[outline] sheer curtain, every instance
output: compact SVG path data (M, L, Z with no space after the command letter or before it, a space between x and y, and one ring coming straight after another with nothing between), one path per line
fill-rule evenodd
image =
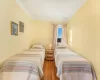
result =
M54 49L57 44L57 28L58 28L56 24L53 24L53 45L52 43L53 47Z
M53 24L53 43L52 44L54 49L57 44L57 30L59 26L55 24ZM62 25L62 39L61 43L65 45L67 45L67 32L66 25Z
M63 32L62 35L62 43L67 45L67 26L66 25L62 25Z

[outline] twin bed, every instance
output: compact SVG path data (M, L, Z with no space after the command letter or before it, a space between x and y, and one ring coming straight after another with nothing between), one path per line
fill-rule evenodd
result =
M92 65L88 60L72 51L66 47L56 47L55 50L55 54L54 52L55 57L55 61L57 69L57 77L61 78L59 79L62 80L96 80L96 75L94 69Z
M39 45L35 45L30 49L26 50L23 52L19 54L15 55L3 62L1 66L0 67L0 80L40 80L43 76L43 69L42 71L44 62L45 54L45 48L43 46Z
M43 76L43 67L45 56L45 48L43 46L39 45L32 45L34 46L30 49L26 50L19 54L17 54L8 59L1 64L0 69L0 80L40 80ZM96 80L96 77L95 72L91 63L86 59L72 51L66 47L57 46L55 49L54 55L55 57L55 64L57 68L57 77L61 79L59 80Z

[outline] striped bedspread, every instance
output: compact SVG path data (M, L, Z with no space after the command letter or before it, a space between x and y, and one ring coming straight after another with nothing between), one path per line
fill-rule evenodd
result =
M40 63L44 64L45 54L45 49L29 49L24 51L21 53L26 54L32 54L37 55L41 55L42 59L41 61L43 61ZM42 66L43 68L43 65Z
M38 67L42 68L42 64L43 66L42 61L42 56L38 54L19 54L15 55L8 59L6 60L13 60L14 61L15 60L20 61L21 59L21 61L25 60L26 61L31 61L35 62L38 66Z
M62 65L57 69L59 69L58 72L58 76L60 76L60 80L96 80L96 77L95 72L92 65L88 62L77 61L73 62L75 61L71 62L63 62Z
M36 64L37 63L35 63L31 61L27 61L23 60L24 61L19 60L21 61L15 60L16 61L10 60L12 61L8 60L10 61L5 61L0 67L0 80L35 80L33 79L40 80L35 78L39 76L41 79L41 72Z
M70 50L64 50L63 52L59 49L55 51L55 59L57 70L57 77L61 78L59 79L62 80L97 80L97 78L92 64L85 58L80 55L76 54L78 53L73 52Z

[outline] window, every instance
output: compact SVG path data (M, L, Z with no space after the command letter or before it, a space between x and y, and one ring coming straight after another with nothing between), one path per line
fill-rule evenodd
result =
M67 34L66 36L67 32L66 29L66 25L53 25L53 47L54 47L61 44L62 45L67 45Z
M57 32L57 42L61 42L62 40L62 25L58 25Z

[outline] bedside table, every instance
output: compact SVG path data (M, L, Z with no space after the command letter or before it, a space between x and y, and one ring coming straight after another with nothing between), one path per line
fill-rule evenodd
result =
M46 52L46 58L45 56L46 60L54 60L54 49L47 49Z

